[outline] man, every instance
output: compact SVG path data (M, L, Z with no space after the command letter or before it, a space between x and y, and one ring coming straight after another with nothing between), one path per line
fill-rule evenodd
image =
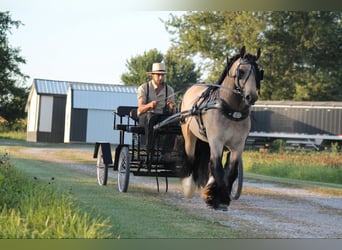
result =
M168 116L175 112L175 107L174 90L172 87L165 83L165 79L166 71L164 63L153 63L151 72L146 73L151 76L151 80L139 86L137 98L138 98L138 108L137 112L139 119L139 124L145 127L145 133L147 149L149 150L153 149L154 145L153 136L153 126L163 120ZM173 145L171 140L174 136L171 138L165 138L164 140L165 142L163 148L164 152L171 149ZM167 142L170 145L166 145Z

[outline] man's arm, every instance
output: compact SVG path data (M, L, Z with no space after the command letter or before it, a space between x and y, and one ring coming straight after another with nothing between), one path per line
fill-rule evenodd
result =
M139 99L138 100L138 114L140 114L148 112L150 110L155 109L153 108L157 105L157 101L152 101L146 104L145 104L143 99L141 98Z

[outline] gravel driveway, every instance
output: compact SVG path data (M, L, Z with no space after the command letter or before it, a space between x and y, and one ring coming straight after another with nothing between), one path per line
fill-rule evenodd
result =
M184 199L179 183L169 186L169 193L160 193L161 197L167 202L171 204L176 204L204 217L212 221L231 227L239 231L247 238L342 238L342 196L329 196L319 193L280 184L263 183L250 181L244 181L244 188L241 197L236 201L232 201L227 211L219 211L208 209L206 205L200 196L198 191L193 199ZM138 184L142 184L150 187L156 189L155 180L151 179L152 185L146 183L146 178L138 177L132 177L130 183L131 185Z

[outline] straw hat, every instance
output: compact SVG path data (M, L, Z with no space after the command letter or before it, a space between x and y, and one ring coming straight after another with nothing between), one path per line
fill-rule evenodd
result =
M151 74L166 74L165 64L163 63L153 63L152 67L152 71L146 73Z

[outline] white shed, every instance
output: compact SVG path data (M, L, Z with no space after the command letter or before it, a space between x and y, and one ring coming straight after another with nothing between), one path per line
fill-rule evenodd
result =
M66 96L69 82L61 81L56 81L41 79L34 79L28 98L26 106L27 118L27 140L35 142L63 142L64 136L64 122L65 112Z
M119 106L137 106L137 86L130 86L103 84L98 84L78 83L76 84L70 84L67 95L65 118L65 125L64 142L80 142L93 143L99 141L107 141L114 144L119 143L119 131L113 131L113 122L114 116L113 111ZM126 140L130 140L129 135Z
M76 142L93 143L97 141L107 141L114 144L119 143L119 132L113 130L113 112L119 105L137 106L137 86L129 86L109 84L86 83L40 79L34 79L26 106L27 116L27 140L38 142ZM127 140L131 139L128 135Z

